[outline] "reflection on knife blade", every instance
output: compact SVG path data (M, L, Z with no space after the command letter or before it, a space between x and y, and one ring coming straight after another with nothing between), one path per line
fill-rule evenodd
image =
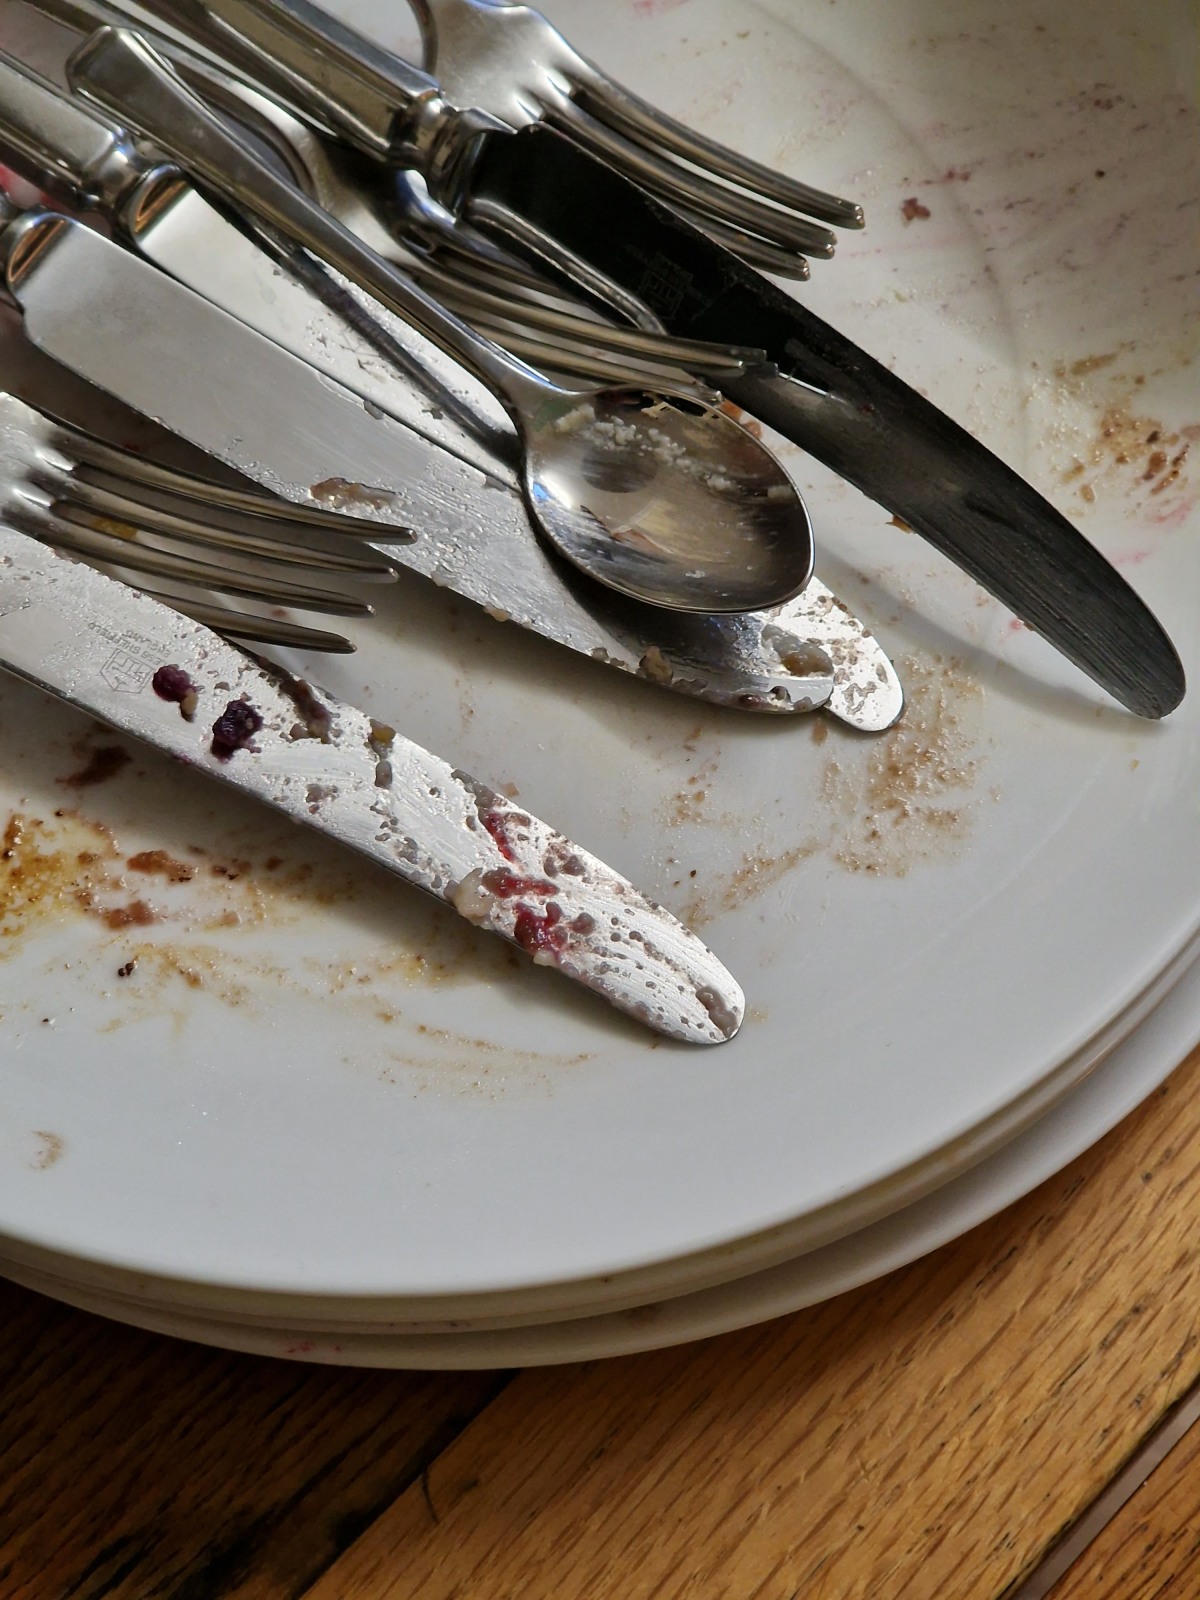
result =
M868 731L890 726L903 700L895 673L874 640L824 587L814 582L799 599L768 612L724 618L686 618L605 597L555 563L532 534L517 490L429 444L225 314L99 236L65 219L43 215L13 226L42 237L42 248L22 251L19 273L10 267L14 233L8 233L10 291L25 312L27 334L47 353L253 479L303 502L313 483L336 477L390 488L421 537L392 558L489 609L599 661L718 703L768 711L802 710L832 698L831 710ZM306 300L309 324L330 333L323 307ZM152 342L157 359L150 365L140 355ZM833 675L814 647L837 662ZM125 335L132 321L139 334L134 343Z
M729 619L730 626L650 611L649 607L606 607L599 618L592 615L586 580L567 580L531 533L518 496L451 454L438 449L127 251L71 220L50 213L28 214L5 230L7 288L23 312L27 337L44 352L211 455L295 503L329 506L329 496L346 501L355 514L375 517L387 548L397 562L484 606L598 660L716 702L772 711L810 709L828 699L834 682L828 658L793 624L791 607ZM421 536L403 549L386 545L386 523L411 528Z
M342 843L445 902L478 926L499 935L661 1034L691 1043L717 1044L733 1036L742 1021L744 996L726 969L699 939L603 863L506 799L364 714L265 669L200 625L96 571L58 556L25 535L0 525L0 666Z

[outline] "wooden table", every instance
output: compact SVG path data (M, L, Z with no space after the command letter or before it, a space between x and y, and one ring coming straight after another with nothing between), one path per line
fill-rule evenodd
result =
M0 1436L0 1600L349 1600L543 1600L628 1600L1015 1599L1019 1585L1200 1378L1200 1050L1150 1100L1091 1152L989 1224L879 1283L769 1325L661 1354L521 1373L411 1374L334 1370L221 1353L122 1328L2 1284L5 1384ZM1051 1600L1136 1600L1200 1595L1200 1428L1191 1429L1055 1586Z

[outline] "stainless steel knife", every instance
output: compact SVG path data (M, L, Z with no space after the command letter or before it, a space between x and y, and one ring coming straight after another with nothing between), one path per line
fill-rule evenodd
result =
M835 688L835 672L820 639L840 647L849 630L828 590L772 610L718 621L634 605L594 607L590 584L562 571L531 532L519 497L500 481L424 440L266 338L100 234L60 214L42 211L19 216L0 233L0 269L9 295L22 311L26 336L46 354L247 477L294 502L383 517L420 534L410 545L391 546L382 523L378 545L398 564L591 658L718 704L769 711L797 711L825 703ZM851 714L869 720L877 700L885 727L899 711L898 685L874 642L850 629L850 649L860 660L839 688Z
M799 711L824 702L832 714L864 731L878 731L894 723L903 705L902 689L890 663L870 633L816 580L796 600L767 612L690 623L598 592L549 558L530 528L506 446L512 436L506 419L469 392L459 396L463 406L479 406L470 429L407 376L407 364L426 361L449 384L457 373L414 330L373 304L368 308L399 351L396 363L386 362L374 340L334 307L347 290L333 292L334 306L317 297L229 222L168 164L137 148L127 134L0 53L0 145L25 175L78 205L99 205L137 249L168 272L405 425L386 480L423 477L425 461L439 465L424 439L456 455L465 466L451 496L459 516L447 515L447 495L427 495L414 522L424 537L393 559L570 648L702 698L752 709ZM348 396L337 437L351 450L359 435L379 433ZM196 326L196 311L176 295L171 312L159 288L160 316L180 329ZM273 454L244 452L229 463L253 473L256 462L271 466ZM833 660L831 692L817 680L829 665L806 655L810 644ZM201 355L172 345L195 375ZM259 361L258 346L247 340L245 360ZM217 347L228 346L236 334L226 326ZM129 278L130 270L112 262L110 272ZM209 449L212 436L185 435ZM97 254L89 240L70 248ZM53 333L43 332L44 347L53 352ZM138 406L137 395L122 389L122 398ZM440 462L443 479L456 463Z
M693 1044L718 1044L732 1037L741 1023L745 1002L737 982L699 939L610 868L521 808L363 713L260 665L201 625L90 568L58 556L28 536L0 524L0 667L347 846L450 906L661 1034Z
M222 32L269 83L377 159L420 168L439 202L549 269L563 283L684 337L764 348L776 366L727 383L728 397L812 454L922 534L1128 708L1145 717L1163 717L1180 702L1185 688L1182 665L1165 631L1128 583L1061 513L977 440L865 352L685 220L561 134L538 122L514 132L489 116L448 108L431 77L381 50L302 0L278 8L257 0L187 0L179 11L191 26ZM137 122L133 96L122 109Z

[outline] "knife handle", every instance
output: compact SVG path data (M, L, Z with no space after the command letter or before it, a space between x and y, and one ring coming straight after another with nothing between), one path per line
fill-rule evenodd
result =
M406 142L408 125L442 106L439 86L433 77L379 47L304 0L185 0L185 11L204 18L210 31L233 43L243 59L252 58L265 85L279 87L297 108L324 121L358 148L377 158L394 157L397 143Z
M94 113L0 49L0 145L12 165L26 178L52 195L75 206L114 206L154 165L138 151L128 133Z
M191 176L292 243L301 245L409 322L491 389L514 417L555 390L544 378L462 322L300 189L274 171L245 139L205 105L141 36L129 30L104 27L72 54L66 69L72 88L114 115L126 119Z

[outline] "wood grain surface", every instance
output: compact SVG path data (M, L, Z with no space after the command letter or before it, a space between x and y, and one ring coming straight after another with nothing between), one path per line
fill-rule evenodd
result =
M1194 1425L1180 1444L1051 1590L1047 1600L1163 1600L1170 1595L1189 1600L1200 1594L1200 1425Z
M420 1474L427 1462L504 1383L502 1374L418 1375L360 1372L238 1356L128 1329L66 1308L9 1284L0 1283L0 1360L4 1376L0 1426L0 1595L5 1600L90 1600L168 1596L173 1600L270 1600L296 1594Z
M1200 1051L1149 1102L1101 1144L999 1218L882 1282L761 1328L660 1354L517 1374L393 1374L330 1370L210 1351L112 1325L0 1284L4 1400L0 1415L0 1600L402 1600L635 1600L644 1596L701 1600L1000 1600L1085 1508L1200 1372L1200 1273L1193 1216L1200 1201ZM1189 1436L1054 1591L1054 1600L1135 1600L1200 1593L1194 1439Z
M998 1597L1081 1511L1200 1368L1200 1269L1193 1212L1200 1199L1200 1052L1118 1131L1020 1204L924 1261L807 1313L680 1351L520 1375L432 1464L425 1493L408 1489L314 1586L307 1600L504 1599L515 1595L724 1600Z

